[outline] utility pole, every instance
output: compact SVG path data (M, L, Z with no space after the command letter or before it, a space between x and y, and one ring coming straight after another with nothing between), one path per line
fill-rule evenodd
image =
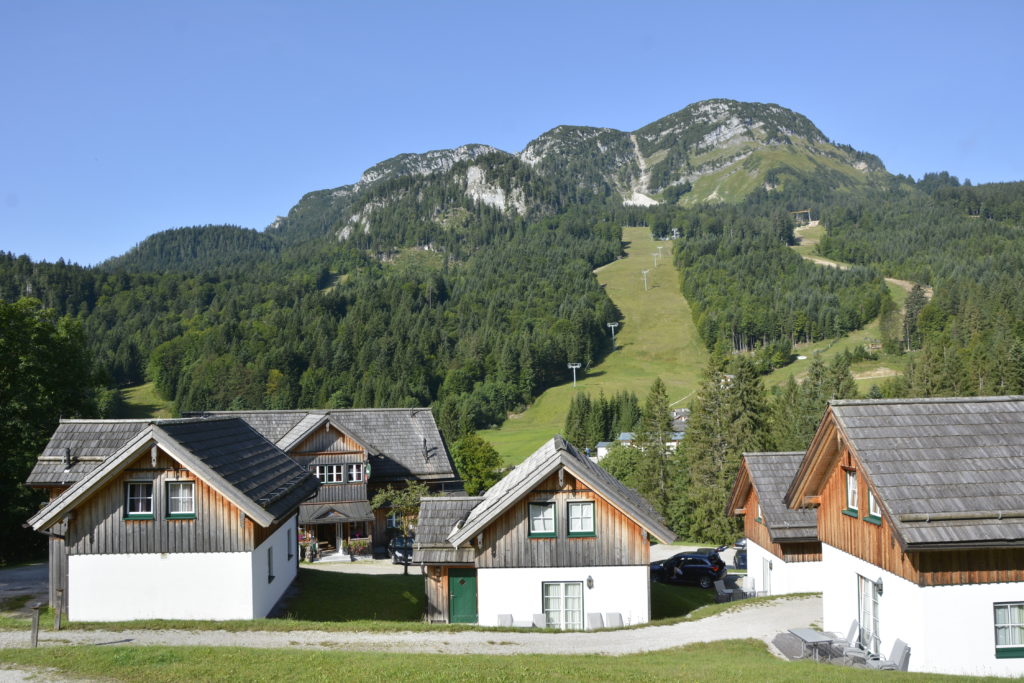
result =
M648 292L648 286L647 275L649 271L649 269L645 270L642 270L642 274L644 285L644 290Z
M617 322L608 322L607 325L611 331L611 336L613 347L614 349L615 331L616 327L620 324Z
M573 374L573 387L576 388L576 370L581 367L581 363L568 363L568 368L572 370Z

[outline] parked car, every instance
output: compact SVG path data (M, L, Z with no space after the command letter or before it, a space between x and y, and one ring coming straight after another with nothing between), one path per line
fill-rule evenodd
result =
M704 588L710 588L716 580L724 578L726 574L726 565L719 555L717 549L703 548L693 552L687 552L679 553L663 561L651 563L651 578L655 581L674 584L694 584Z
M397 536L390 541L387 547L388 554L394 564L404 564L411 562L413 549L414 538L406 536Z
M747 537L742 537L735 542L735 547L738 549L746 549L747 545Z

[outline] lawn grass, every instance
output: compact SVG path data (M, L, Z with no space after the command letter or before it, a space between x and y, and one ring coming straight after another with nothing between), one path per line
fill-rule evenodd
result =
M161 398L156 392L154 383L149 383L129 387L122 389L122 396L124 403L121 413L118 417L125 419L165 418L173 417L171 403Z
M876 681L882 675L887 681L953 679L932 674L882 673L805 661L788 662L772 657L764 643L756 640L733 640L694 644L672 649L625 656L573 655L458 655L277 649L254 649L230 647L50 647L38 649L0 650L0 664L36 667L64 675L130 681L142 680L151 681L331 681L339 679L405 681L483 681L681 680L728 681ZM502 652L503 642L495 640L494 652Z
M377 632L420 631L450 632L471 630L508 631L513 629L462 624L430 624L422 621L426 601L423 577L416 571L408 575L386 574L360 574L324 571L300 566L297 582L298 594L287 607L285 618L224 621L146 620L115 622L64 622L63 627L70 630L156 630L169 629L199 631L209 630L242 631L286 631L299 630ZM687 617L694 610L714 601L713 591L692 587L671 586L651 583L652 622L673 623ZM0 616L0 630L28 630L31 620L24 616ZM54 612L47 610L40 615L41 629L52 630Z
M672 242L654 241L648 228L626 227L623 232L627 256L597 270L596 275L609 296L623 314L624 319L616 334L616 349L598 365L579 373L575 390L567 368L567 383L547 390L522 414L511 417L500 428L479 432L494 445L507 464L518 464L554 435L562 432L569 405L576 392L587 392L596 397L601 390L608 397L621 390L633 391L643 401L655 377L660 376L666 385L670 401L681 407L686 405L685 399L696 390L707 355L692 320L691 310L679 287L678 274L671 261ZM641 271L648 268L648 290L644 291ZM662 247L657 269L652 258Z

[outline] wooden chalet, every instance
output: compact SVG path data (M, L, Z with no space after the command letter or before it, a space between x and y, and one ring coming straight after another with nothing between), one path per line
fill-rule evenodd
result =
M822 544L824 628L845 634L852 620L859 622L861 645L886 655L897 637L911 646L910 670L950 673L1016 675L1024 673L1024 397L995 397L852 401L832 401L784 498L791 509L815 508L818 534Z
M742 516L747 544L748 575L745 589L759 594L773 595L820 590L821 544L817 536L816 513L810 509L789 509L784 502L785 494L804 457L804 452L777 452L773 453L744 453L727 508L728 515Z
M51 605L60 600L71 619L98 621L150 618L173 619L232 619L265 617L297 574L297 521L299 504L315 493L320 483L273 444L238 418L161 420L62 420L30 475L27 484L50 491L50 502L28 521L33 528L49 536Z
M464 493L446 445L428 408L395 409L295 410L267 411L212 411L200 414L210 416L233 416L243 419L320 480L321 486L315 496L301 505L299 520L303 531L312 535L324 550L332 551L353 540L365 540L380 554L392 536L399 533L398 522L387 508L371 510L370 501L377 492L389 485L399 487L410 481L426 482L433 493Z
M478 623L482 625L522 624L571 629L593 628L605 623L642 623L649 620L649 534L666 543L676 538L648 503L562 439L556 436L513 470L481 497L423 498L413 560L424 567L430 621Z

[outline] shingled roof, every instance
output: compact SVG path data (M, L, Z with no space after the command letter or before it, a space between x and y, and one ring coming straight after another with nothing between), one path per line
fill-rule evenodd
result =
M818 541L816 512L811 509L789 509L784 502L785 495L805 455L803 451L791 452L768 452L744 453L741 467L730 498L729 510L730 514L743 505L752 486L761 507L762 520L769 532L769 536L773 542L795 542Z
M420 513L416 528L416 537L414 546L413 561L419 564L472 564L474 560L474 549L467 545L455 547L448 540L448 536L456 525L465 521L470 512L482 501L483 497L428 497L421 499Z
M30 520L38 529L61 512L74 506L81 497L95 490L152 444L157 444L264 526L289 513L315 492L319 485L318 480L242 420L230 418L201 418L141 421L66 421L61 424L30 477L30 481L52 483L60 478L53 470L53 457L48 452L59 452L64 463L64 448L69 449L68 459L80 458L74 484Z
M67 486L78 482L137 435L151 424L152 420L61 420L37 461L26 482L29 486Z
M460 528L451 530L447 541L456 546L467 541L508 508L526 495L545 478L562 467L592 488L626 515L662 542L673 542L676 535L666 527L660 516L648 502L635 491L627 487L601 467L580 453L560 436L555 436L515 468L485 494L482 500L471 512Z
M823 425L832 419L858 461L888 521L906 549L1024 545L1024 396L994 397L851 401L832 401ZM786 496L791 506L799 503L796 492L802 489L804 497L820 486L822 472L830 467L826 458L814 459L810 450Z
M375 408L369 409L265 411L209 411L201 415L234 416L243 419L267 438L285 449L292 447L310 427L317 424L326 416L337 428L365 446L371 456L372 480L381 482L405 480L413 478L425 481L437 481L457 478L453 463L430 410L426 408Z

